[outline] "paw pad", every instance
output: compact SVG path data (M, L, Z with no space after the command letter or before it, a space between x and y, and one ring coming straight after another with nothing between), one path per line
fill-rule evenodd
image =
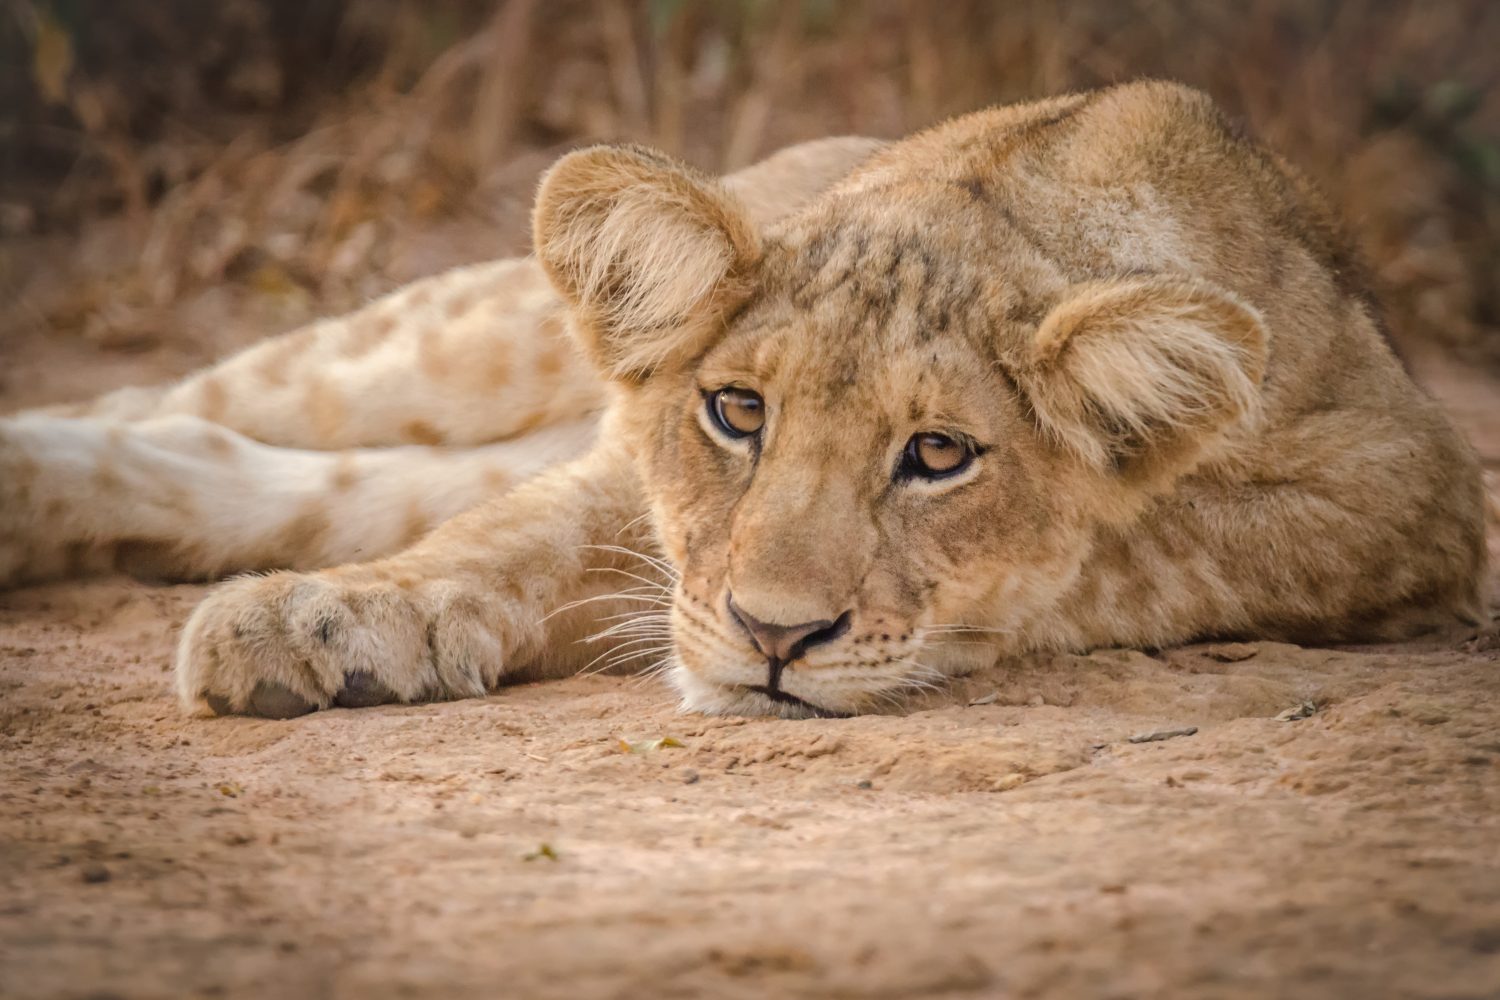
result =
M244 713L236 713L227 697L212 693L205 693L205 699L216 715L244 714L273 719L288 719L304 715L314 710L317 706L279 683L268 681L259 681L253 689Z

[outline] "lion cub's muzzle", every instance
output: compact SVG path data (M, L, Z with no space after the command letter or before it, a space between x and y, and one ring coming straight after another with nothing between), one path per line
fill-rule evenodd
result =
M780 685L782 673L786 665L802 658L808 649L836 640L849 631L853 611L846 610L835 619L824 619L788 625L760 620L737 606L732 595L727 598L727 607L731 618L740 626L767 661L767 680L765 685L755 685L750 688L778 702L795 704L819 714L828 714L824 710L782 690Z

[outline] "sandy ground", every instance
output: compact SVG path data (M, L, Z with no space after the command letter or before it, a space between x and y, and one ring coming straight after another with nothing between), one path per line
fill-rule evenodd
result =
M1045 657L999 665L902 716L796 722L680 716L655 683L599 677L511 688L483 701L320 713L290 722L185 719L169 694L169 658L176 629L203 589L104 580L0 594L0 995L8 997L905 997L1500 997L1500 646L1493 629L1398 647L1328 650L1265 643ZM203 359L169 344L125 355L19 332L0 345L0 410L171 374ZM1500 387L1473 369L1431 358L1416 367L1500 469ZM1191 727L1195 734L1132 744L1131 735ZM682 744L633 753L620 745L666 737ZM1291 722L1275 716L1307 702L1312 715Z

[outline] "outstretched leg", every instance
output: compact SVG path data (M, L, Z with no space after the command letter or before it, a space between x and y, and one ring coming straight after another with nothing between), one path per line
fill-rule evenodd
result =
M122 571L153 579L207 579L238 571L275 568L312 569L391 554L449 518L587 450L595 429L591 417L551 427L515 440L460 450L413 447L322 452L270 447L195 417L169 416L134 423L31 415L0 422L0 587L95 572Z
M163 579L199 579L262 568L310 569L390 554L432 526L552 465L583 452L603 403L601 387L565 333L560 304L535 262L520 260L476 265L415 283L350 315L323 321L263 343L167 388L121 390L81 406L52 408L0 420L0 587L114 569Z
M448 523L405 552L381 561L311 574L281 573L238 580L220 587L197 609L185 627L177 658L178 691L188 707L285 718L322 707L477 696L505 680L575 668L600 651L579 643L601 620L660 605L665 567L651 552L646 507L624 449L604 443L582 459L533 479L504 498L474 509ZM650 621L610 632L655 641Z

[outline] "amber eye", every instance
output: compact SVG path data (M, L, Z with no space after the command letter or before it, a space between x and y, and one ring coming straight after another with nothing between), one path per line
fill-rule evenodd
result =
M737 439L748 437L760 431L765 421L765 405L761 396L750 390L732 386L720 389L710 394L707 402L709 413L717 427L729 437Z
M935 479L955 474L966 468L974 458L974 452L970 446L961 441L943 434L933 433L920 433L913 436L907 443L903 457L901 471L905 476Z

